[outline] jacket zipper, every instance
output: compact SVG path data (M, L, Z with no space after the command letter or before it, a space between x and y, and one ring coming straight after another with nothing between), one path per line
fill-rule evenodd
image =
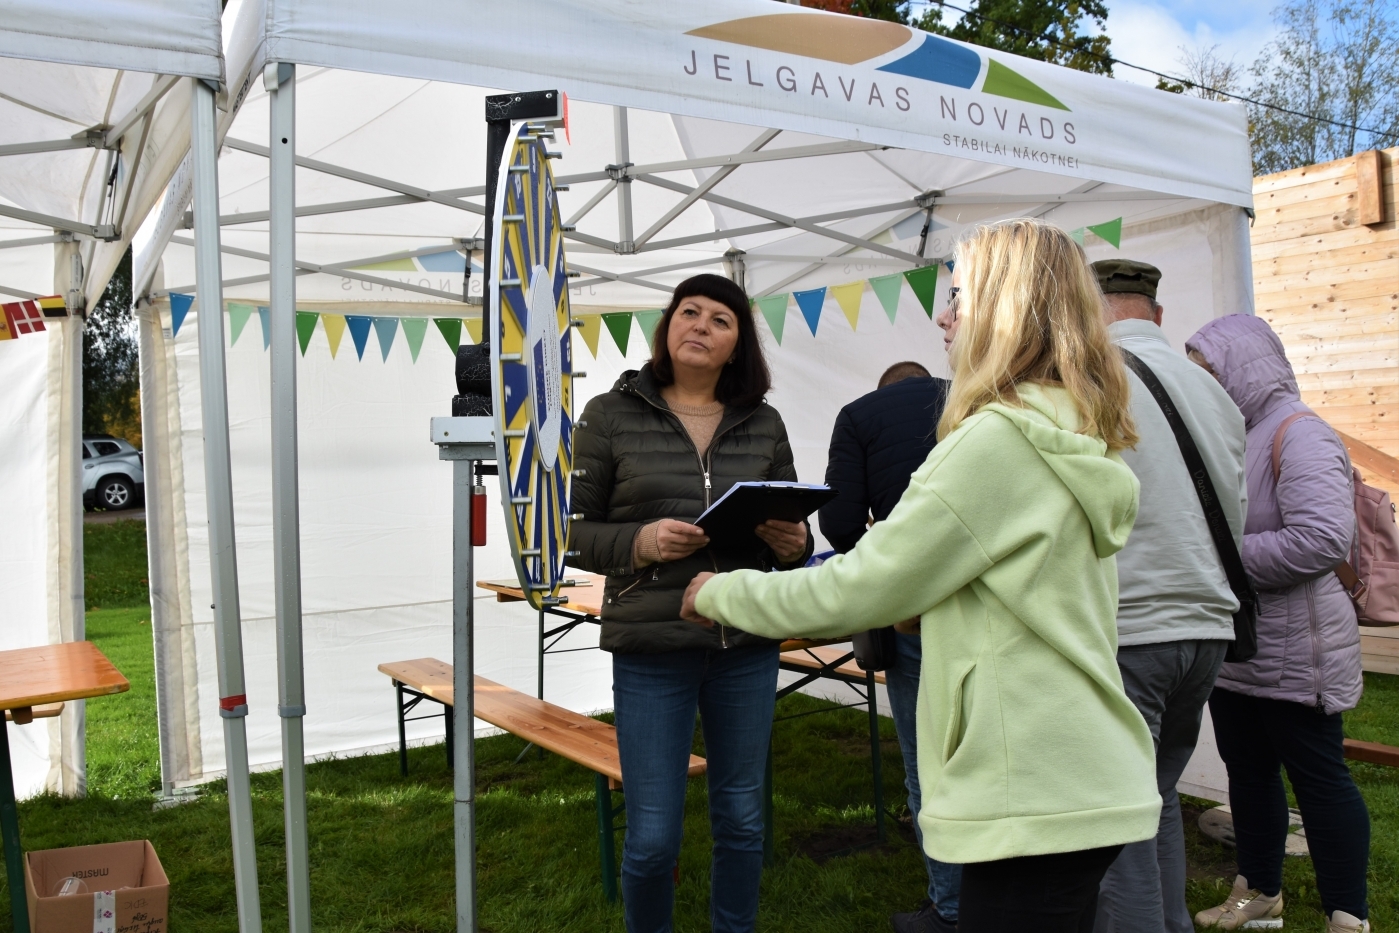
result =
M680 423L681 433L694 451L703 477L705 509L709 508L711 504L712 487L710 473L710 467L712 460L702 457L684 425ZM742 424L752 416L753 412L725 428L723 432L717 432L711 439L706 453L711 455L715 445L720 437ZM670 410L657 405L629 384L626 389L674 420L679 421L678 417ZM721 647L727 649L726 627L720 622ZM711 563L717 574L719 571L715 558L710 551ZM657 575L653 572L653 580L657 579Z
M1313 665L1313 687L1316 700L1316 707L1319 713L1324 715L1326 713L1321 684L1321 654L1318 627L1313 590L1313 583L1309 581L1306 585L1306 596L1309 613L1309 624Z

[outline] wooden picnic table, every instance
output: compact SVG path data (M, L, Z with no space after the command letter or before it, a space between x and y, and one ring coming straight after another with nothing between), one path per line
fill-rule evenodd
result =
M91 642L80 641L0 652L0 709L7 712L5 719L20 724L61 713L63 702L121 693L129 690L129 682ZM8 739L8 725L0 725L0 823L15 931L30 930L18 820Z

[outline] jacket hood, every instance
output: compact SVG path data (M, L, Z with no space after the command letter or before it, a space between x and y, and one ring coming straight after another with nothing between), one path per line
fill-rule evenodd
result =
M1111 556L1124 548L1137 514L1140 488L1138 480L1117 454L1108 452L1106 443L1097 436L1077 433L1083 423L1067 390L1026 383L1017 387L1023 407L994 403L985 407L1001 414L1015 424L1080 505L1088 519L1093 533L1095 550L1099 559Z
M1263 319L1250 314L1235 314L1216 319L1208 323L1186 341L1187 350L1198 351L1210 365L1225 390L1242 412L1249 429L1282 403L1300 400L1296 378L1279 337Z

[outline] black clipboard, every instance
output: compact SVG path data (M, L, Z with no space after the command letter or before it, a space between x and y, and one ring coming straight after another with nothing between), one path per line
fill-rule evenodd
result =
M836 492L830 486L783 482L741 482L734 485L694 522L708 534L712 546L721 550L748 551L760 550L767 545L753 532L757 525L771 519L793 522L804 521L819 508L836 497Z

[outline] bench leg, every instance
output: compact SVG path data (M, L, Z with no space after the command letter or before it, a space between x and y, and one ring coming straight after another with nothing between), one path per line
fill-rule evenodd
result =
M868 701L871 759L874 790L874 802L876 821L877 838L880 843L886 842L882 777L882 762L875 677L874 671L870 671L865 673Z
M399 760L401 777L406 777L408 772L408 765L406 739L406 732L403 685L399 681L394 681L396 697L399 743Z
M604 893L608 903L615 903L618 896L618 884L615 854L615 843L612 799L607 777L601 774L596 774L596 801L600 868Z
M764 866L770 867L774 863L775 847L774 794L774 783L773 779L774 765L771 738L765 764L764 783L763 818L764 822L763 853Z
M444 704L445 734L445 744L447 760L449 770L453 770L455 761L454 754L454 706Z

